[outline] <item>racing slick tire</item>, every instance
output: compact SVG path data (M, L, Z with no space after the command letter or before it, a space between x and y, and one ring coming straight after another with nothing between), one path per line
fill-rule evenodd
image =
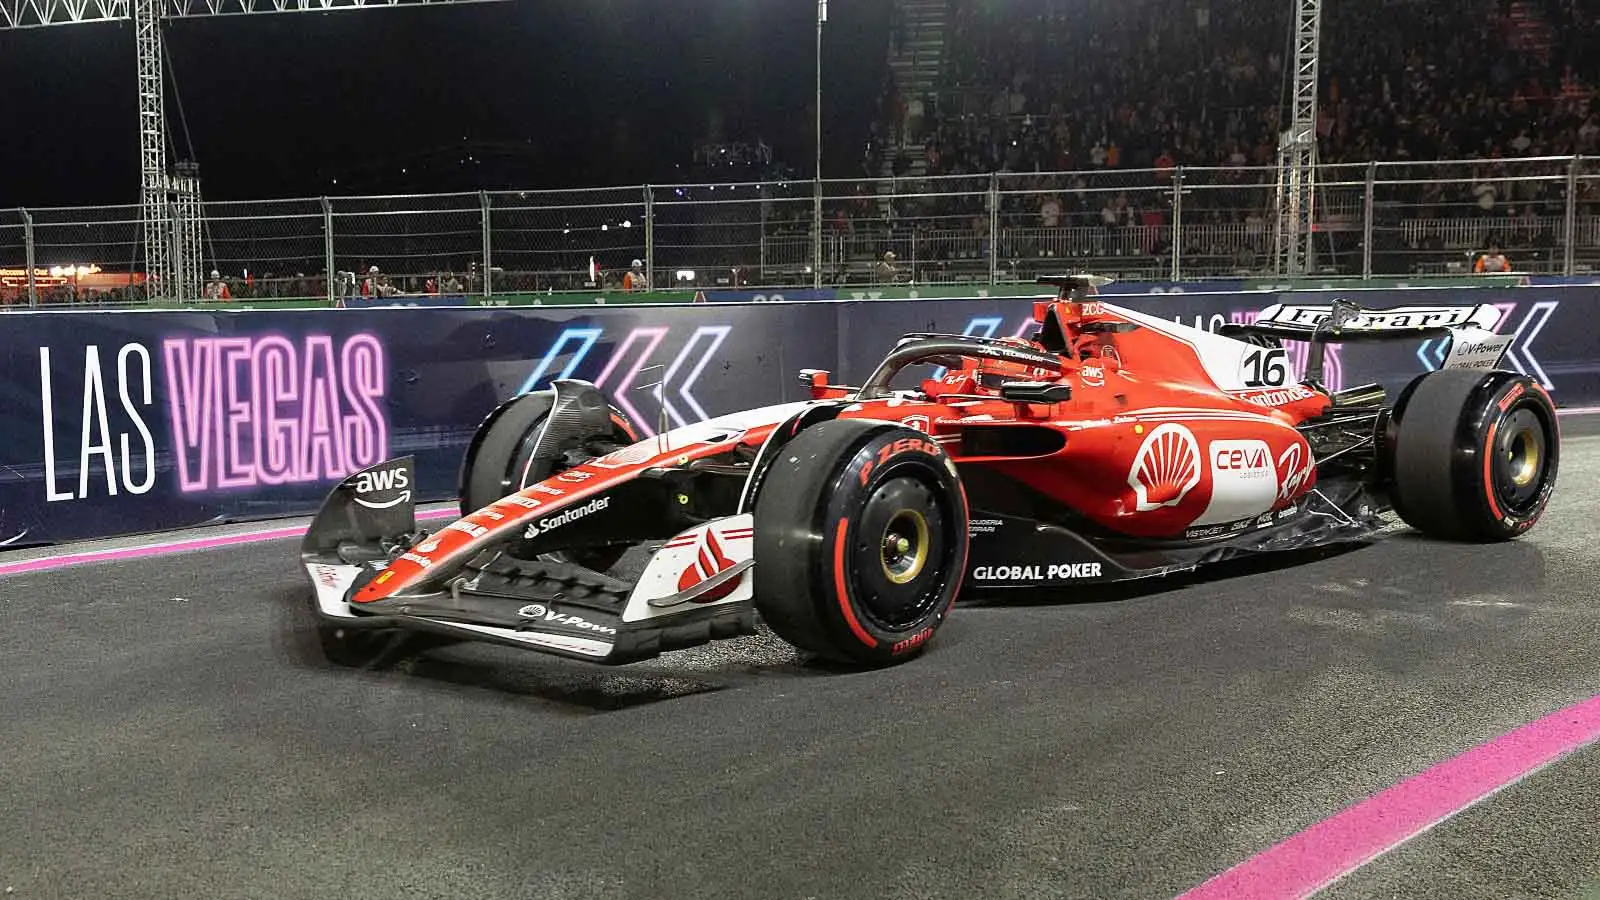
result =
M784 447L754 504L754 601L765 622L779 637L814 656L854 666L877 667L897 663L919 654L946 617L960 589L968 554L968 505L954 464L927 434L894 424L867 420L833 420L806 429Z
M1528 531L1544 512L1556 481L1560 452L1558 416L1550 397L1536 380L1507 371L1442 370L1419 376L1404 389L1387 424L1392 503L1404 522L1430 536L1462 541L1491 542L1512 539Z
M466 515L560 472L567 467L559 459L532 463L531 459L542 429L547 423L555 401L555 391L542 391L522 395L502 405L480 426L464 459L459 490L462 514ZM554 554L562 559L604 573L617 564L629 547L623 545L578 548ZM611 408L611 433L571 439L563 450L579 450L583 440L599 437L623 447L637 442L636 431L620 412Z

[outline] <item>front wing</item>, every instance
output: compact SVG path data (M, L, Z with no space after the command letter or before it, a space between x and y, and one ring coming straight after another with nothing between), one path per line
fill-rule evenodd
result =
M411 460L390 461L350 477L330 494L302 543L302 562L315 590L315 611L327 627L416 630L464 640L500 643L593 662L626 664L664 652L754 632L751 515L735 515L698 524L662 543L649 558L636 582L624 581L551 556L532 560L513 558L497 547L488 547L452 571L431 574L425 588L375 602L353 604L350 598L371 580L382 579L390 562L416 548L425 550L431 537L417 533L410 494L393 502L360 489L377 473L388 473L388 485L411 482Z

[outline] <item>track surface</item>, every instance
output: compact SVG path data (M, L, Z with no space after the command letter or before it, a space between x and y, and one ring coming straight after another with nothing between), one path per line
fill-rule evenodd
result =
M1437 544L1402 533L1349 552L1232 567L1215 575L1071 604L1026 602L961 608L923 659L885 672L846 675L806 668L771 636L727 643L620 670L601 670L496 648L444 649L378 673L328 670L295 649L304 591L288 541L15 576L0 583L0 888L27 897L1008 898L1171 897L1354 802L1506 731L1600 692L1599 439L1569 428L1556 501L1530 538L1489 548ZM1600 748L1577 753L1451 819L1327 889L1327 897L1600 897L1600 843L1593 806Z

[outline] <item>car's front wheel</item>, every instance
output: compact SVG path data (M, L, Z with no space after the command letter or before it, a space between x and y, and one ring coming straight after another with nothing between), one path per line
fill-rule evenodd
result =
M854 665L883 666L920 654L944 620L960 588L968 555L968 510L956 468L937 443L924 434L902 426L863 420L837 420L810 427L785 446L755 503L755 602L766 623L784 640L821 657Z

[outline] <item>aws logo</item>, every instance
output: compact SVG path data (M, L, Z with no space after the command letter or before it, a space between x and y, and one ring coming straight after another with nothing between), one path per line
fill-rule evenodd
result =
M370 509L388 509L410 500L410 474L406 466L396 466L390 468L360 472L355 481L356 503ZM382 497L396 491L400 493L386 498Z

